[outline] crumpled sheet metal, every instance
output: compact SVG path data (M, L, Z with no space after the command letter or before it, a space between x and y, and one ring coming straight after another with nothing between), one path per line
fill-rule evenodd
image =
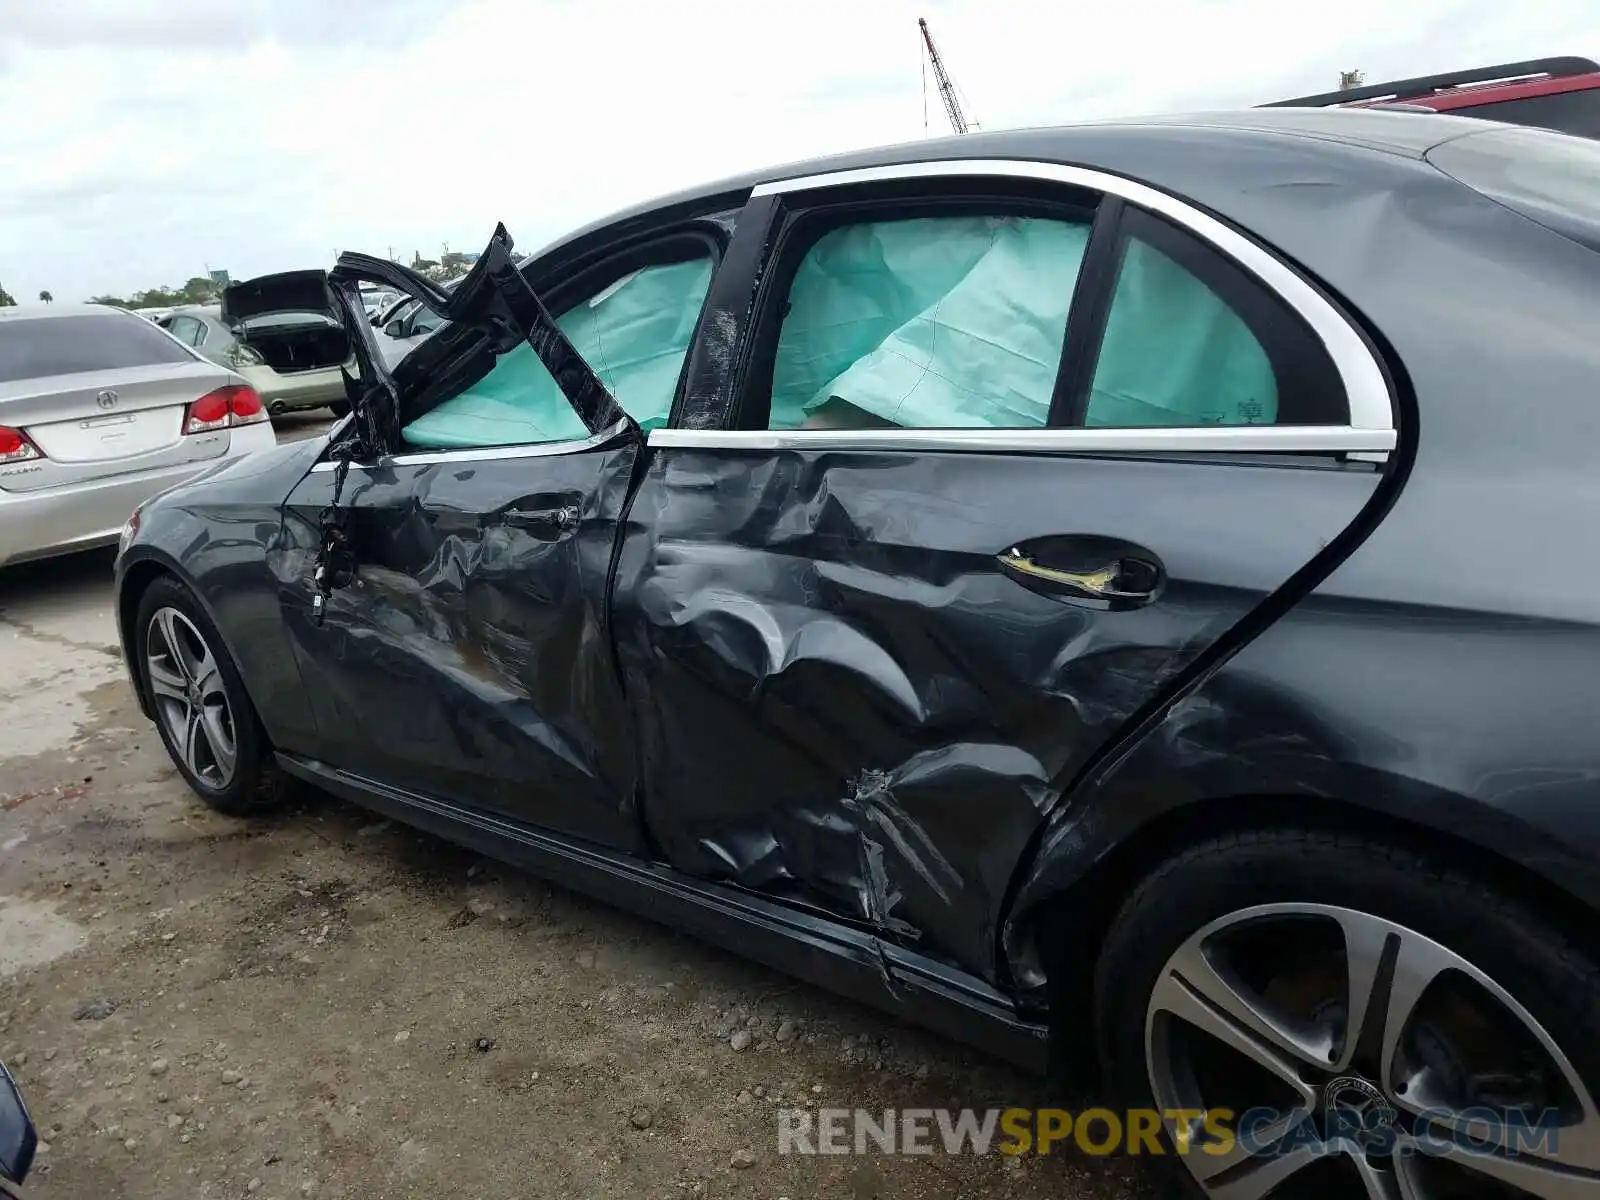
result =
M813 452L748 455L682 449L654 456L632 508L615 598L619 649L640 731L646 824L671 862L685 869L806 900L995 979L997 933L1016 870L1066 783L1197 655L1315 553L1361 505L1371 481L1293 473L1304 524L1292 531L1249 528L1249 515L1282 500L1281 476L1175 463ZM1091 612L1027 590L998 572L994 556L1020 541L1071 530L1073 513L1093 508L1095 528L1148 547L1166 562L1171 582L1158 605L1130 613ZM1216 545L1215 528L1242 527L1247 553Z
M352 470L346 489L350 535L360 564L358 585L330 595L324 625L294 622L305 661L339 662L341 669L320 674L310 688L321 728L348 740L353 753L381 753L449 795L486 802L503 813L578 836L610 840L622 830L634 841L635 755L609 639L605 602L615 525L640 450L626 440L611 450L539 460L541 469L520 480L464 462ZM549 510L567 505L578 508L576 531L561 533L508 524L498 516L507 509ZM299 513L312 517L330 474L308 476L291 503ZM539 487L536 494L518 496L517 487Z
M530 286L513 256L513 241L502 223L467 274L450 290L397 263L354 252L343 253L329 277L344 300L346 327L355 329L362 377L372 377L396 398L392 405L379 405L385 422L382 446L398 446L398 424L411 419L419 399L450 397L485 376L497 359L526 342L533 349L589 432L599 433L629 420ZM375 337L354 301L356 282L363 280L383 283L417 297L425 307L451 323L398 364L392 376L376 352ZM464 357L457 352L470 341L482 346L480 351Z

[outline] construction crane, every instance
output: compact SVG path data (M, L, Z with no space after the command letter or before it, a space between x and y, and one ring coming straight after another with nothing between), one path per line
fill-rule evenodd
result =
M966 134L969 130L969 123L964 114L958 99L955 86L946 69L933 40L926 19L919 18L918 24L926 51L927 61L931 68L950 123L956 134Z

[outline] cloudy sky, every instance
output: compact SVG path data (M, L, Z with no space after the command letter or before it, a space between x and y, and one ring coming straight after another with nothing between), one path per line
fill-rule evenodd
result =
M1593 0L1352 0L1310 5L1271 0L1123 0L1107 5L1025 0L728 0L657 4L586 0L5 0L0 27L0 284L26 304L46 288L63 301L181 282L211 266L237 277L328 262L337 248L402 253L477 248L501 219L524 250L631 201L745 168L948 131L935 94L925 100L916 17L926 15L973 116L986 130L1144 112L1240 105L1334 87L1341 68L1362 68L1370 81L1553 54L1600 56L1600 4Z

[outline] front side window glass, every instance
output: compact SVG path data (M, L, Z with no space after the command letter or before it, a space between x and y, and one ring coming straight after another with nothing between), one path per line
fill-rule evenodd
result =
M713 260L708 257L640 268L558 314L557 323L623 409L646 431L665 424L711 279ZM581 439L589 433L532 347L525 343L499 358L492 370L469 389L445 401L407 425L402 434L409 445L425 448L483 447Z

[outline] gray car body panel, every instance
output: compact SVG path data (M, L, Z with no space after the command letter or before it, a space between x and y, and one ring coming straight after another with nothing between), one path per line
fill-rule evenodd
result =
M1600 290L1600 256L1448 178L1426 162L1431 148L1484 131L1483 122L1422 114L1278 109L979 135L845 155L742 176L630 209L559 240L533 258L577 254L589 241L650 224L664 210L706 213L737 205L761 182L881 165L976 158L1062 163L1123 175L1196 204L1296 267L1359 320L1392 371L1401 441L1373 490L1345 504L1301 569L1263 575L1262 594L1123 708L1091 755L1062 763L1056 777L1029 781L1028 803L1006 810L945 809L944 846L1004 849L961 889L961 919L939 928L936 904L922 905L939 961L994 986L1028 1012L1043 1003L1038 934L1060 925L1059 897L1080 894L1186 812L1213 814L1211 829L1239 820L1292 822L1369 812L1442 845L1466 846L1580 905L1600 906L1600 756L1582 715L1594 711L1600 677L1583 668L1600 652L1600 569L1581 550L1600 516L1592 475L1600 349L1586 319ZM243 551L225 577L197 558L196 515L241 505L262 515L257 547L286 545L282 509L301 459L280 469L256 477L217 476L153 506L127 561L165 556L209 597L254 694L263 683L285 704L293 690L279 665L283 622L268 637L267 606L305 597ZM294 726L281 709L263 718L306 773L332 781L341 731ZM720 843L714 827L701 840L711 854L731 847L733 885L754 890L764 885L747 854L770 830L746 829ZM730 531L772 528L801 513L755 503L747 514L724 513ZM1156 530L1168 499L1130 487L1127 502ZM863 877L855 838L832 861L847 892ZM1255 510L1284 535L1303 517L1292 504ZM654 685L639 654L630 670L622 656L631 701ZM881 577L900 602L915 592L919 567ZM623 602L617 618L663 631L666 620ZM861 920L892 953L895 931L867 906ZM617 561L619 597L631 587L627 538ZM584 876L600 891L631 886L602 871ZM393 787L368 790L374 804L405 805ZM222 615L227 603L260 616L255 626ZM711 386L698 421L729 398ZM733 367L733 344L718 347L720 379ZM843 799L876 798L876 776ZM844 919L812 912L813 934ZM635 504L621 524L655 519ZM463 837L494 841L479 821Z

